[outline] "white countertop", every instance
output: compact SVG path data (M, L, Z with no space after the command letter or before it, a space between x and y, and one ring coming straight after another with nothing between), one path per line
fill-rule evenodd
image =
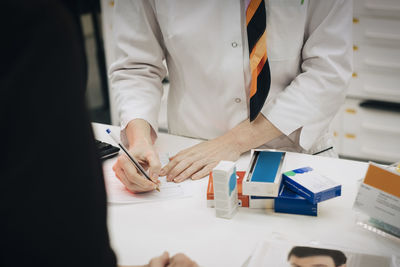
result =
M342 184L342 196L319 204L318 209L318 217L275 213L271 210L240 208L238 213L230 220L217 218L214 209L206 207L206 194L208 179L187 182L193 183L194 192L193 197L138 204L108 204L108 222L111 242L118 259L118 263L122 265L145 264L153 257L159 255L165 250L173 254L182 252L186 254L202 266L241 266L250 255L257 242L271 238L272 236L303 241L316 241L369 251L378 254L400 254L400 244L394 242L362 229L355 225L356 215L352 208L357 191L358 185L357 181L364 177L367 167L367 163L294 153L288 153L286 158L285 171L306 166L310 166L334 180ZM184 148L197 144L198 140L160 133L156 145L159 152L167 152L172 155ZM119 131L118 127L93 123L96 138L111 143L113 142L106 136L105 129L110 126L115 131ZM237 170L246 170L250 157L249 153L240 158L237 163Z

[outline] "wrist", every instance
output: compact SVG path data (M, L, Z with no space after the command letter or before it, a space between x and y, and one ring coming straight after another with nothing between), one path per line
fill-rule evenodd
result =
M152 145L156 139L152 137L152 128L148 122L142 119L135 119L131 121L127 124L126 130L126 134L129 145L129 146L144 145Z
M229 131L227 133L220 137L225 146L229 147L232 150L240 155L245 152L240 144L239 140L238 139L233 130ZM221 140L216 140L219 141Z
M135 138L135 139L131 141L133 142L129 142L129 147L137 147L139 146L144 147L151 146L154 144L146 138Z

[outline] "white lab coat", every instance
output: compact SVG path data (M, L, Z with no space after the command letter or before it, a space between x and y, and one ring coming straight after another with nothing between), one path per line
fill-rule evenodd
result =
M146 0L116 0L114 17L115 51L116 60L110 68L110 79L123 130L131 119L141 118L149 122L153 129L158 129L157 121L162 93L162 80L167 73L163 62L165 58L168 67L170 84L168 100L168 128L171 134L207 139L212 139L225 133L248 117L248 100L250 80L249 56L245 23L244 1L220 0L199 1L195 0L168 1ZM304 0L267 0L267 50L271 73L271 89L261 113L287 136L274 141L272 147L306 151L311 153L329 146L326 136L328 126L344 99L352 68L352 0Z

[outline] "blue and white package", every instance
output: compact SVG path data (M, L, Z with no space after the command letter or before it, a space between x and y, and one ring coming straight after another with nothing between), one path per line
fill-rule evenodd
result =
M237 211L238 207L238 198L237 187L236 170L235 163L230 161L221 161L212 171L213 180L214 196L216 216L229 219L233 217Z
M306 199L301 196L290 190L284 185L282 185L278 196L275 200L274 208L275 212L283 213L296 214L302 215L317 216L317 205L310 202Z
M336 197L341 195L341 186L340 184L317 172L310 167L305 167L285 172L282 176L283 182L286 186L288 188L309 201L314 204Z
M281 171L283 164L284 164L285 152L266 150L253 150L252 157L249 166L242 183L243 194L251 196L277 197L282 178Z

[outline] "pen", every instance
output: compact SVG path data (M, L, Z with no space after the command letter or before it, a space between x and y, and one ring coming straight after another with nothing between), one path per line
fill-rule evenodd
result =
M118 145L124 152L130 160L144 177L157 185L156 190L160 192L159 186L153 181L151 179L143 168L128 152L124 145L119 142L118 142L117 138L115 138L110 129L106 129L106 131L110 136Z
M318 152L311 154L313 155L317 155L327 151L334 148L333 147L333 146L330 147L325 149Z

